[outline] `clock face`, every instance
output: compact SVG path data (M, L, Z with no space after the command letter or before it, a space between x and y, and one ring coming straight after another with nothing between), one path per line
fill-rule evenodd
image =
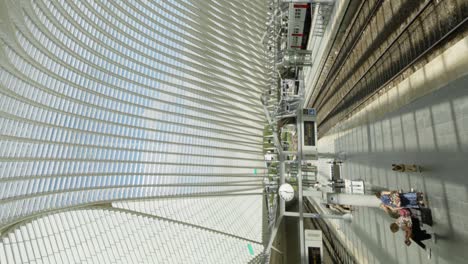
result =
M294 191L293 187L289 184L285 183L286 184L281 185L278 192L281 198L285 201L291 201L294 197Z

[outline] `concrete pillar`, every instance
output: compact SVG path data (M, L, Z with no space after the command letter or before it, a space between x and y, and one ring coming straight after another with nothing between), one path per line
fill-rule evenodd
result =
M327 203L331 204L348 205L358 206L371 207L379 207L381 202L376 196L372 195L349 194L339 193L327 193Z
M321 191L312 189L304 189L303 192L303 196L311 197L313 198L324 199L324 193Z
M303 213L303 217L306 218L311 218L320 219L318 218L325 219L337 219L346 221L351 222L352 220L352 215L348 213L346 214L341 215L329 214L309 213ZM287 210L284 214L284 216L293 217L300 217L300 214L297 212L288 212Z

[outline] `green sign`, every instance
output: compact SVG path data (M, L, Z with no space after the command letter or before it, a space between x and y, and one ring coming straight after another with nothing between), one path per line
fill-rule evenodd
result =
M254 256L254 252L253 248L251 244L248 244L248 248L250 255Z

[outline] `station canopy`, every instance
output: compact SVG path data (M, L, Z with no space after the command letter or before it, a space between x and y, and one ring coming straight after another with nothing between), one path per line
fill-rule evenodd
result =
M117 1L95 0L5 0L0 2L0 130L0 263L69 262L94 263L245 263L257 260L263 251L262 227L263 213L262 175L265 171L262 151L265 120L259 98L267 83L267 61L260 39L265 30L267 1L190 0L150 1L137 0Z

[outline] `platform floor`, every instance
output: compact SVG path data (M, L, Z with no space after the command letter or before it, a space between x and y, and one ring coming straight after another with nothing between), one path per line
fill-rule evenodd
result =
M350 224L336 222L345 239L353 246L353 252L362 263L439 263L467 263L468 253L468 77L463 77L438 90L418 99L398 110L387 114L379 120L365 123L345 131L336 130L334 134L320 140L321 152L338 153L345 153L346 159L342 168L342 177L349 179L363 179L367 188L383 188L393 190L408 190L412 188L425 192L433 215L434 224L433 229L437 236L437 241L434 245L431 240L425 244L432 250L432 259L427 259L427 253L414 243L408 247L403 243L404 237L403 231L396 234L390 233L389 226L393 220L378 208L357 208L354 214L354 221ZM391 163L419 164L424 170L420 173L398 173L391 170ZM324 158L319 165L320 176L325 179L329 173L329 166Z

